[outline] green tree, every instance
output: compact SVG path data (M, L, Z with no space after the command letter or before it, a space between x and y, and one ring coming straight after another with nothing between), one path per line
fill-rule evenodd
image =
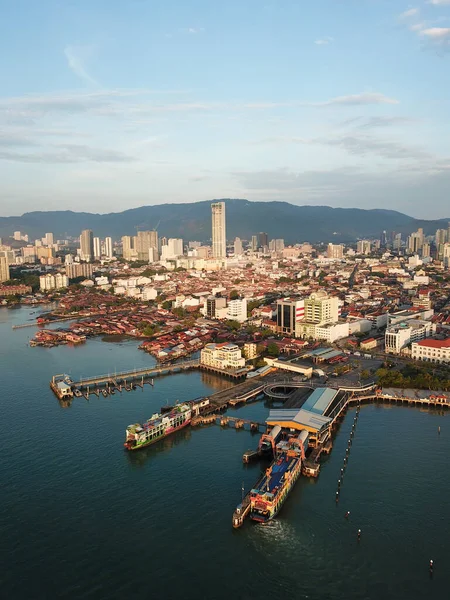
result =
M230 300L234 300L239 298L239 294L236 290L232 290L230 293Z
M278 357L280 353L280 351L278 345L275 343L273 342L269 344L267 348L267 352L269 355L270 356L274 357Z

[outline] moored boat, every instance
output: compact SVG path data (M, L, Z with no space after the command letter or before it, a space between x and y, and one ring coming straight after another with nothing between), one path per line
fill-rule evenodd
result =
M291 436L287 441L283 440L276 445L276 455L270 466L250 493L250 518L260 523L264 523L273 519L278 513L288 495L301 473L301 468L305 455L305 451L308 445L308 433L304 430L297 436Z
M136 450L147 446L156 442L161 439L190 424L192 416L191 406L186 403L175 405L169 413L164 414L155 414L148 420L142 424L137 423L128 426L126 430L126 441L124 445L127 450Z

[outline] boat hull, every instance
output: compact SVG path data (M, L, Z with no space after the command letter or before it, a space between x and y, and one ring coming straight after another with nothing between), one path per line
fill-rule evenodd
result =
M138 445L131 445L131 442L125 442L124 447L129 451L136 451L154 444L158 442L168 436L182 429L190 424L191 420L192 419L188 419L179 426L170 428L165 431L164 434L156 438L147 441Z
M267 515L262 515L261 513L251 510L249 515L252 520L259 523L266 523L270 521L276 517L280 511L285 501L289 494L299 477L301 473L301 460L299 457L298 462L292 472L292 476L289 482L286 483L280 493L280 498L278 502L274 508L270 507L267 511Z

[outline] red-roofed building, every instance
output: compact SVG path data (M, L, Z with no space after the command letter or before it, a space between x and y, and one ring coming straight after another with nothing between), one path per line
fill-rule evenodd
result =
M411 347L412 355L413 359L439 363L450 363L450 338L445 340L427 339L418 342L414 342Z

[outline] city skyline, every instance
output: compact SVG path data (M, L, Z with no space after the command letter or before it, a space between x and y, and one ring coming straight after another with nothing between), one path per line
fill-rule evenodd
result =
M0 67L3 86L0 98L2 209L4 216L39 209L108 210L170 202L187 202L216 197L246 197L252 200L286 200L298 204L395 208L418 217L444 216L450 189L450 146L447 121L449 98L447 81L450 7L447 1L418 2L411 6L400 0L338 4L330 0L317 4L259 5L253 0L242 3L235 0L214 9L204 0L192 5L172 0L157 8L146 2L133 2L131 8L120 3L90 2L60 3L55 0L45 0L23 12L19 3L8 3L4 21L22 25L6 29L0 43L4 56L14 53L15 61L4 61Z

